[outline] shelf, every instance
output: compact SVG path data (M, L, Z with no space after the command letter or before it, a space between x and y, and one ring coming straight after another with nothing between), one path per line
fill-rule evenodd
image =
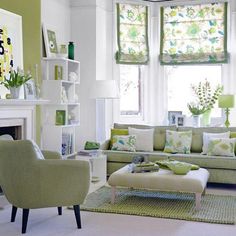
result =
M71 102L67 103L52 103L50 102L46 105L55 106L78 106L81 104L79 103L69 103Z
M49 58L45 57L41 58L46 61L56 61L54 60L61 61L67 61L73 63L80 64L80 62L75 60L72 60L67 58L53 57Z
M42 134L43 140L43 147L48 150L57 151L64 154L63 159L73 158L77 153L77 136L78 128L80 125L80 104L78 101L79 96L80 72L80 62L64 58L59 58L55 57L53 58L42 58L42 74L43 78L42 85L42 94L44 98L50 100L50 102L42 107L42 126L43 130ZM56 121L60 124L66 124L64 125L56 125ZM55 80L55 78L60 78L60 80ZM72 154L67 154L72 152Z
M80 123L76 124L72 124L64 125L58 125L44 124L44 126L52 127L59 128L64 128L79 127L80 125Z
M62 80L48 79L50 80L43 80L47 82L48 81L51 83L57 83L68 84L73 85L74 84L78 85L81 83L77 81Z

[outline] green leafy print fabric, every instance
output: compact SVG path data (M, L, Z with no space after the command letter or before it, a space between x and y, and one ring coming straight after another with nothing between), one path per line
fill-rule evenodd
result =
M133 152L137 151L135 150L136 140L136 135L115 135L114 137L113 135L112 142L113 144L111 150L124 151L128 151Z
M234 157L235 155L234 151L235 147L235 143L236 139L233 138L229 139L225 139L221 138L223 139L211 139L209 144L208 146L208 150L207 155L212 156L227 156Z
M178 132L176 131L166 130L166 141L165 145L164 152L169 153L180 153L189 154L191 149L192 136L192 132L191 130L189 131Z
M147 6L142 5L130 4L117 4L117 29L118 51L116 57L117 63L124 64L147 64L149 57L148 34L148 10Z
M211 3L209 4L193 5L171 6L161 8L162 19L161 36L161 54L160 59L162 64L184 64L195 63L193 64L202 63L227 63L227 3Z

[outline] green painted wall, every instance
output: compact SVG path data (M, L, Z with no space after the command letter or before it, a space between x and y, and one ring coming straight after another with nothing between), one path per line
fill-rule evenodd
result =
M38 64L40 69L41 67L41 27L41 0L0 0L0 8L17 14L22 16L23 30L23 45L24 67L24 71L30 70L34 76L35 71L34 70L35 64ZM36 121L37 125L36 132L36 139L39 144L40 138L40 110L41 109L37 108L37 117Z

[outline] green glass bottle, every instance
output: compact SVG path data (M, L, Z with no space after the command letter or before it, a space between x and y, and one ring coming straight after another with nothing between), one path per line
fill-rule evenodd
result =
M74 43L73 42L69 42L68 49L68 58L74 60Z

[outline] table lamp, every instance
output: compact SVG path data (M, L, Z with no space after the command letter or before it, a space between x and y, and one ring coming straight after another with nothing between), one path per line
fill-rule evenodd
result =
M233 108L234 106L234 99L235 101L234 95L220 95L219 97L218 104L219 108L224 108L225 110L226 117L225 126L228 128L230 125L229 119L230 109L228 108Z
M99 99L112 99L119 98L119 90L117 84L115 80L96 80L94 84L91 87L90 94L90 98Z

